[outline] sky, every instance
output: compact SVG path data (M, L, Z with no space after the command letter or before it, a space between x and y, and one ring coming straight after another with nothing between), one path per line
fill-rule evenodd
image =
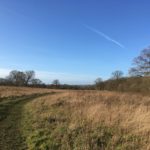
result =
M0 0L0 77L5 77L12 70L35 70L36 76L45 82L48 83L55 79L59 79L61 83L74 84L92 84L96 78L100 77L105 80L111 77L111 73L116 70L122 70L126 76L129 69L132 65L133 58L139 55L142 49L150 45L150 0L12 0Z

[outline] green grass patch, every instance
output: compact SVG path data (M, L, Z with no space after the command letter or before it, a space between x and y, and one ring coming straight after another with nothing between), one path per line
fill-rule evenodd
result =
M21 102L25 100L26 102L26 100L30 100L39 96L45 95L45 93L43 94L38 94L28 95L24 96L26 95L20 96L15 97L13 96L5 98L4 97L2 101L1 99L0 106L0 121L1 121L7 117L9 115L11 108L13 108L14 105Z
M22 128L21 123L22 125L23 114L22 109L23 109L25 104L31 101L35 98L45 95L46 94L33 94L35 95L30 95L21 97L14 99L5 100L1 101L0 106L0 144L0 149L5 150L15 150L20 149L18 150L23 150L27 149L26 144L26 137L24 137Z

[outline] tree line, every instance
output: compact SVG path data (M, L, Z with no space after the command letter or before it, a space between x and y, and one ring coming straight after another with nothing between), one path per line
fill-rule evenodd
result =
M26 72L16 70L12 70L6 78L0 78L0 84L7 85L22 86L37 85L35 86L40 85L42 84L42 81L39 79L35 78L35 72L33 70L25 71Z
M129 70L129 74L127 77L123 76L123 72L119 70L113 72L111 78L105 81L104 81L100 78L96 79L95 82L95 88L101 90L111 90L124 91L139 92L146 93L150 92L150 47L149 47L142 50L139 56L133 59L133 68L132 66Z
M92 85L75 85L61 84L59 80L58 79L52 80L54 81L50 84L45 84L39 79L35 78L35 73L33 70L25 71L19 71L15 70L11 71L7 77L5 78L0 78L0 85L7 85L22 86L41 87L49 88L70 89L88 89L93 90L91 89L104 90L109 90L126 91L130 91L141 92L145 91L146 92L150 91L150 47L143 49L138 57L134 58L133 62L133 66L129 70L129 76L124 76L122 71L118 70L112 72L111 78L107 80L103 81L101 77L96 79L94 84Z
M6 85L13 86L19 86L36 87L44 88L59 89L77 89L75 90L82 89L87 89L92 87L88 85L75 85L61 84L59 80L58 79L54 79L51 84L47 84L43 83L40 79L35 78L35 71L31 70L27 71L23 71L13 70L9 73L9 75L4 78L0 78L0 85L4 85L8 86Z

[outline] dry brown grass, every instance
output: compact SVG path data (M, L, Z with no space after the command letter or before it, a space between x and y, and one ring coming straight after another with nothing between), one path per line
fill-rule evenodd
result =
M125 134L134 135L143 139L141 141L141 149L150 150L150 97L143 96L132 94L126 94L114 92L102 91L104 92L94 91L66 91L59 94L47 96L37 99L33 101L26 106L30 109L34 117L35 117L34 123L34 127L43 127L49 128L49 122L47 122L48 118L60 118L63 116L67 123L67 128L72 131L83 125L83 124L88 122L88 128L95 128L98 124L103 124L107 127L117 129L120 134ZM117 134L112 137L112 140L117 138ZM57 125L61 124L61 120ZM115 147L112 146L112 149L115 149ZM34 107L34 110L31 109ZM133 145L136 143L132 143Z
M108 150L122 150L131 149L150 150L150 97L141 95L124 93L103 91L76 91L54 90L35 88L6 87L5 87L0 87L0 96L3 97L30 95L37 93L45 93L50 92L51 94L41 97L37 98L32 101L28 102L24 107L22 119L22 124L24 133L27 138L27 143L30 150L38 149L42 150L49 149L55 149L70 150L74 149L91 150L103 149Z
M22 87L18 87L4 86L0 86L0 98L7 97L16 96L29 95L39 93L39 94L50 92L54 90L40 88L36 88Z

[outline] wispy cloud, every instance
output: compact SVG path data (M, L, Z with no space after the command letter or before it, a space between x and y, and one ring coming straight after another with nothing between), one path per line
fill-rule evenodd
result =
M84 25L85 27L90 30L105 38L107 40L111 42L112 42L118 46L122 48L125 48L125 46L121 44L121 43L113 39L107 35L100 31L92 27L85 24Z

